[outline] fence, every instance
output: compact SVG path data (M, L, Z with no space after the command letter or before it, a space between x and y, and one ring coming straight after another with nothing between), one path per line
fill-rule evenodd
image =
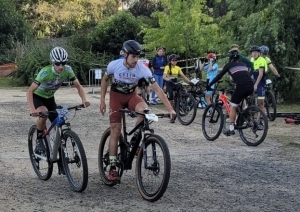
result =
M89 72L89 92L94 94L95 92L99 93L100 91L100 85L102 77L102 69L90 69Z

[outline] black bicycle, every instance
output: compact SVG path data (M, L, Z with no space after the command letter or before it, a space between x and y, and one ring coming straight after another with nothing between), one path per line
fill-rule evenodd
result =
M268 79L267 78L265 88L265 92L264 105L266 109L267 116L270 121L274 121L276 119L277 107L275 96L272 90L272 80ZM249 101L246 102L250 103L247 105L257 105L257 99L258 95L255 93L254 93L248 98L250 98Z
M194 120L196 116L197 112L197 103L195 99L192 94L187 92L183 87L184 86L180 83L176 83L175 86L176 86L176 90L174 92L174 103L175 111L177 115L179 122L183 125L187 125L191 124Z
M39 116L45 118L52 114L56 114L57 118L52 122L50 127L45 129L43 133L43 141L47 151L36 151L37 129L36 125L31 126L28 135L28 143L29 155L34 171L39 178L43 180L48 180L52 175L54 162L58 164L58 173L61 174L66 175L69 182L73 190L80 193L86 189L88 182L88 165L84 149L81 140L75 132L71 130L71 125L67 120L70 115L68 111L73 110L77 111L85 106L82 105L67 108L65 107L59 107L54 111L39 112Z
M140 113L125 109L120 109L122 116L123 131L119 138L117 161L118 159L117 165L119 172L119 177L121 178L123 171L132 169L133 160L137 155L135 169L137 186L140 193L143 198L148 201L153 202L161 198L166 190L169 182L171 167L171 160L168 146L164 139L158 135L154 134L154 130L149 127L151 123L158 120L158 118L169 117L169 114L149 114L149 110L144 110L144 113ZM109 151L109 138L112 130L109 127L103 134L100 142L98 156L98 165L101 179L107 186L114 186L115 184L121 182L113 182L108 179L108 175L110 170ZM140 114L145 119L137 125L129 132L127 133L125 115L126 113L133 118ZM128 140L128 136L133 135L130 142Z

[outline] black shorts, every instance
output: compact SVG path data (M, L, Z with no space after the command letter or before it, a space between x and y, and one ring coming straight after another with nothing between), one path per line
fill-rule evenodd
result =
M48 98L44 98L35 94L33 94L33 100L34 106L37 110L38 107L44 106L49 110L47 111L52 111L56 109L57 109L57 107L54 97L47 99ZM48 117L51 122L53 122L57 116L58 115L51 114L53 115L49 115L49 117Z
M144 82L145 86L149 86L149 82L144 78L143 78L139 80L138 83L138 87L142 87Z
M231 97L231 102L235 104L239 104L242 100L250 95L254 92L254 86L252 85L236 85L236 88L233 93Z

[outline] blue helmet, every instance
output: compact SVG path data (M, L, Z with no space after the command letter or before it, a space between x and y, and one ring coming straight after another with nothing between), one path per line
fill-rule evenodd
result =
M261 47L260 45L260 51L261 53L266 55L267 53L268 55L269 49L266 45L262 45Z

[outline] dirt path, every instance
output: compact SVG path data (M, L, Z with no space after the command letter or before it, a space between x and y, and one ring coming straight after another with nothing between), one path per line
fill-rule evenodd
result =
M107 115L103 117L99 113L99 95L93 94L88 94L88 99L92 104L90 108L79 111L71 123L74 131L78 133L83 143L88 158L89 172L89 181L88 188L82 193L76 193L71 190L65 176L57 174L57 169L55 165L53 176L47 181L39 180L32 169L27 150L27 133L30 126L34 123L36 119L29 117L25 95L26 89L0 89L1 97L0 116L1 120L0 139L0 211L163 211L299 211L300 201L299 197L300 191L300 151L299 147L300 137L300 127L285 124L283 118L270 123L270 129L267 139L259 147L247 147L238 136L228 137L222 136L212 143L204 139L201 130L200 122L202 110L198 110L198 114L194 123L189 126L182 126L178 122L172 125L166 120L161 120L153 125L156 133L162 136L168 143L171 154L172 168L170 183L165 194L158 202L150 203L142 199L135 184L134 169L124 173L121 184L112 188L105 186L100 180L97 162L97 155L100 136L109 125ZM61 88L57 93L56 98L58 103L70 106L81 102L75 88ZM153 111L160 110L152 106ZM86 88L86 93L90 90Z

